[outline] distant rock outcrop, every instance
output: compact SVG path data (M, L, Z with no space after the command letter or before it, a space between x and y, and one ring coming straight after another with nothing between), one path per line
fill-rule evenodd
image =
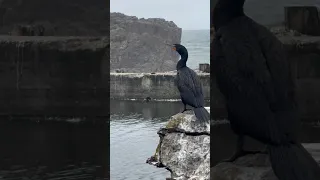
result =
M165 21L164 19L155 18L145 19L139 19L133 16L129 16L119 13L110 13L110 66L111 71L120 70L124 72L158 72L174 70L179 57L177 53L172 50L169 46L165 45L165 43L180 43L182 30L172 22Z
M199 124L197 120L192 111L188 111L188 112L176 114L171 118L165 128L160 129L158 132L160 139L155 155L148 159L147 162L150 164L156 165L158 167L164 167L171 172L171 178L175 180L210 180L210 127L209 123L204 125ZM205 108L209 111L211 109Z

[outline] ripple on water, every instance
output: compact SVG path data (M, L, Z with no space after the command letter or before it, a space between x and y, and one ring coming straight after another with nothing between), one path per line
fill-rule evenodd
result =
M165 179L165 177L169 177L169 172L164 169L159 169L149 165L145 163L147 158L149 158L154 152L159 140L159 138L156 132L165 122L163 121L168 118L157 118L147 119L138 114L122 115L111 115L110 128L111 134L110 141L111 147L110 151L111 157L111 179L128 179L132 180L139 179L144 179L148 180L153 179Z

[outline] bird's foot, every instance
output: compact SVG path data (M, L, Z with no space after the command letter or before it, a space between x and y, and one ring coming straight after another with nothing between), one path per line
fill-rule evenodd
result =
M180 113L184 113L185 111L189 111L193 109L185 109Z
M234 155L227 159L220 161L223 162L233 162L237 159L246 155L251 154L255 154L262 153L262 151L250 151L240 150L236 152L235 151Z

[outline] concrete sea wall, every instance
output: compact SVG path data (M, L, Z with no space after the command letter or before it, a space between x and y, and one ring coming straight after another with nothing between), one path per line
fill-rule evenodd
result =
M108 115L109 94L108 73L104 70L109 69L108 58L105 53L109 46L109 39L102 37L68 37L4 36L0 36L0 114L31 115L87 115L91 114L97 116Z
M158 73L154 74L146 73L110 73L110 97L116 99L135 99L142 100L148 97L155 99L180 99L179 91L174 83L174 79L177 73ZM198 73L203 86L203 90L204 96L206 100L210 100L210 73Z
M302 36L292 36L281 32L278 36L281 41L283 42L288 54L288 57L296 84L296 96L299 107L299 112L302 119L307 120L318 120L320 117L320 65L320 37ZM120 99L142 99L149 97L156 99L180 99L178 91L174 83L174 79L175 73L139 74L131 73L110 73L110 94L111 98ZM224 99L217 86L214 77L208 73L206 74L199 74L202 81L205 98L210 101L211 107L213 110L211 112L212 117L219 119L226 118L227 116ZM210 85L210 79L211 81L211 88Z

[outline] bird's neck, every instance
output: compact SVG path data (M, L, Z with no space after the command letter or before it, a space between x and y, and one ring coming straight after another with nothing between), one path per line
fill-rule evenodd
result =
M184 67L186 67L186 63L188 58L188 54L182 54L181 57L182 58L178 61L176 69L178 70Z

